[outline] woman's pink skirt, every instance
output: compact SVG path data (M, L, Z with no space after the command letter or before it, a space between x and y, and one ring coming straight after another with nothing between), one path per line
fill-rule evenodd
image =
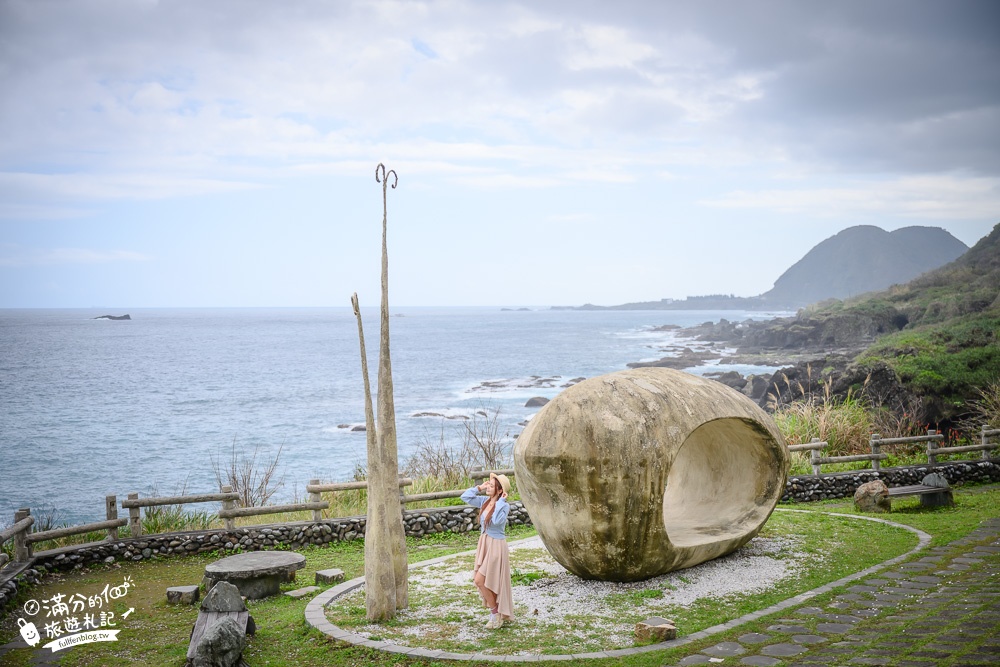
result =
M508 544L506 540L499 540L482 533L477 546L473 577L481 572L485 578L485 586L497 596L498 612L507 620L513 619L511 576ZM486 600L482 599L485 606Z

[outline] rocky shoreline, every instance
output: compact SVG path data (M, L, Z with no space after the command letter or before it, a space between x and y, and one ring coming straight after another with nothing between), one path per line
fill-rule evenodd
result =
M853 361L884 329L875 318L843 320L814 320L801 311L793 317L762 321L750 320L735 323L725 319L684 328L667 324L655 331L675 331L675 343L658 348L663 355L659 360L628 363L628 368L657 367L690 369L714 362L723 365L744 365L772 367L774 372L745 375L735 370L703 373L705 377L712 378L745 394L765 409L810 396L843 396L854 387L863 384L886 405L905 405L909 397L892 370L883 364L866 367L858 367Z

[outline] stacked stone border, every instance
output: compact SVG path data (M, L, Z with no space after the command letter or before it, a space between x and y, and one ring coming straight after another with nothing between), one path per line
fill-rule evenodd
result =
M918 537L918 545L906 553L780 602L766 608L691 634L681 638L638 647L574 654L500 655L480 653L471 654L419 648L373 640L344 630L329 622L324 614L325 607L338 598L364 586L364 576L338 585L315 596L306 606L305 619L308 624L333 639L350 644L414 658L437 660L501 662L530 662L612 658L677 648L717 634L724 633L745 624L800 605L808 600L911 558L928 547L932 539L930 535L918 529L883 519L836 513L817 512L784 508L779 508L775 511L788 512L815 513L850 520L863 520L881 523L913 533ZM411 565L410 570L442 562L472 552L464 552L445 556Z
M226 555L266 549L297 549L309 545L323 545L339 541L363 539L366 525L366 516L350 517L241 527L229 530L223 528L197 531L187 531L123 538L116 542L101 542L68 546L52 550L36 552L28 562L8 565L0 577L0 613L4 612L6 605L15 598L19 587L37 583L45 573L72 570L95 564L179 556L219 551ZM405 534L411 537L447 532L469 532L475 529L476 509L465 505L439 508L404 510L403 515ZM513 525L530 524L530 519L520 500L511 503L508 522Z
M882 469L878 471L866 470L789 477L781 501L786 502L807 502L831 499L851 498L858 487L873 480L882 480L889 488L919 484L926 475L932 472L943 475L952 486L971 483L980 484L1000 482L1000 459L993 458L986 460L945 462L936 464Z
M48 572L73 570L101 562L132 561L218 551L227 554L271 548L297 549L310 544L323 545L331 542L363 538L366 520L363 516L241 527L167 533L71 546L36 553L26 562L7 565L0 574L0 615L16 596L18 588L35 584ZM1000 458L986 460L942 462L937 464L828 474L792 476L787 481L782 502L804 502L851 497L859 485L880 478L890 487L916 484L929 472L941 473L951 484L1000 482ZM468 532L474 529L475 508L462 505L439 508L404 510L403 515L406 535L415 537L442 532ZM521 501L511 503L509 522L513 525L528 525L532 522Z

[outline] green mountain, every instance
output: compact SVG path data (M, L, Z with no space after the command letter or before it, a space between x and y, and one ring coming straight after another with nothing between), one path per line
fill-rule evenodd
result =
M818 244L779 277L771 290L759 296L739 297L729 294L718 294L607 306L588 304L578 307L554 307L558 310L792 310L831 298L844 299L903 283L955 259L968 250L967 246L944 229L933 227L907 227L888 232L874 226L854 226L846 229Z
M933 423L947 423L962 417L968 401L976 398L978 390L1000 381L1000 224L958 259L903 284L850 299L821 302L800 311L797 316L746 327L737 343L741 350L753 353L771 351L824 353L828 360L837 356L851 363L834 388L860 390L862 383L876 377L892 392L902 392L920 402L926 419Z
M796 308L831 298L844 299L910 281L926 271L939 267L957 258L967 251L968 247L944 229L929 227L907 227L888 232L874 226L856 226L845 229L818 244L777 279L773 288L759 297L766 303Z

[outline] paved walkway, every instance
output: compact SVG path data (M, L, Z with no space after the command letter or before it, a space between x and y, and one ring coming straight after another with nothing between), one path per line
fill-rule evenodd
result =
M944 547L931 548L920 560L891 567L850 587L832 599L826 607L802 606L775 620L760 632L748 632L736 637L736 641L719 643L669 664L681 665L714 664L796 667L863 665L902 667L936 667L995 666L1000 664L1000 518L989 520L971 534Z
M471 655L402 646L368 639L336 627L327 621L323 608L328 602L364 584L361 577L324 592L307 604L305 621L333 638L357 645L418 658L483 662L536 662L540 660L619 657L656 651L716 635L734 639L709 646L673 661L664 661L664 666L708 664L795 667L839 667L847 665L873 665L899 667L954 667L1000 665L1000 517L984 522L975 532L946 546L924 550L919 560L868 569L878 571L856 579L822 607L814 606L824 593L842 584L829 585L775 605L783 610L769 619L764 627L752 627L763 614L774 614L774 607L711 629L662 644L569 656L508 656L484 654Z

